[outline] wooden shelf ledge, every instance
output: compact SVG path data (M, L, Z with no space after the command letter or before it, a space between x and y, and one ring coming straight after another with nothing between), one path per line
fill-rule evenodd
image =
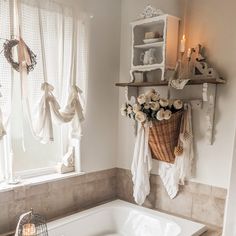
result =
M161 86L166 86L168 85L168 81L159 81L157 82L135 82L121 83L117 83L114 85L121 87L144 87ZM206 79L192 79L186 84L189 85L200 85L205 83L214 84L226 84L226 81L222 79L220 80L212 79L208 79L208 78Z

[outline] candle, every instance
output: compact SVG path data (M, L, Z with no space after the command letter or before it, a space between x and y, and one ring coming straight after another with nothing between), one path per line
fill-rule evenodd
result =
M35 236L36 234L36 228L34 224L29 224L31 223L23 225L22 236Z
M180 52L183 53L185 52L185 49L186 39L184 34L180 44Z
M191 57L192 51L190 47L187 52L187 58L190 59Z

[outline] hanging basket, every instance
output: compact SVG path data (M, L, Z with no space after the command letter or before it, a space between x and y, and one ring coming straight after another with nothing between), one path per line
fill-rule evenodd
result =
M182 116L183 115L183 111L179 111L175 113L174 113L169 120L158 121L154 121L152 127L150 127L149 136L149 144L151 151L153 159L155 159L166 162L170 163L174 163L175 159L174 151L178 144L179 135Z

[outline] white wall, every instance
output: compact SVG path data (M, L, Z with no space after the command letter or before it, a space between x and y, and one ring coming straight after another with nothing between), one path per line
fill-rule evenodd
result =
M232 164L231 171L230 186L228 195L226 211L225 216L225 225L223 235L227 236L230 235L235 236L236 234L236 207L235 203L236 195L236 154L236 132L235 132L234 151Z
M204 111L194 112L195 157L197 162L196 171L196 177L194 181L221 187L228 187L229 182L234 132L234 124L232 121L236 118L236 113L234 109L236 98L235 87L236 89L236 81L234 77L236 73L236 43L236 33L232 19L236 5L233 0L227 1L227 5L224 1L218 0L194 0L189 1L188 28L187 39L189 39L189 46L196 46L197 43L203 43L207 49L207 55L213 64L228 81L227 85L218 87L215 129L215 141L213 146L207 146L204 134L206 129ZM144 7L149 2L142 0L122 0L121 30L120 73L120 82L129 81L129 76L131 49L131 28L129 23L137 18ZM118 150L118 155L117 166L123 168L130 168L131 164L134 144L134 138L132 122L120 116L119 117ZM152 5L161 9L165 12L177 16L181 16L183 12L183 3L179 0L171 0L167 1L159 0L154 1L149 1ZM183 93L189 97L201 97L201 86L194 86ZM125 102L124 93L124 89L119 89L119 104ZM153 173L157 172L155 167Z
M95 16L90 21L89 62L88 63L89 67L87 97L87 102L86 119L83 128L83 134L81 146L82 166L82 171L96 171L115 167L117 154L117 133L118 111L118 105L117 101L118 95L118 91L114 84L119 78L119 60L120 38L120 12L121 2L118 0L84 0L84 6L86 13Z

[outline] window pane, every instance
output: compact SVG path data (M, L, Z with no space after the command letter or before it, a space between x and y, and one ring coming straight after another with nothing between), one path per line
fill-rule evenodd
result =
M38 3L42 4L41 12L42 16L43 40L45 46L46 70L49 83L53 85L54 89L53 93L56 97L61 107L65 106L71 84L70 71L72 62L71 58L72 48L73 20L72 9L60 5L54 1L20 0L20 17L22 38L30 49L37 55L37 64L33 71L29 73L27 81L29 106L33 117L36 107L44 93L41 90L41 85L44 81L44 75L42 59L42 53L38 11ZM22 107L20 74L12 69L2 53L0 56L0 83L2 86L0 90L3 95L2 100L0 97L0 104L4 117L5 122L11 113L6 139L9 147L12 147L14 161L13 162L13 172L23 171L41 168L54 167L61 160L63 151L65 152L66 146L62 140L62 127L65 134L69 128L68 124L63 124L61 127L58 123L53 125L54 137L54 142L49 144L41 144L32 134L26 112ZM77 83L83 91L86 85L87 69L87 38L83 22L79 20L78 24L77 67ZM10 39L13 31L13 24L9 17L13 14L12 1L0 0L0 37L6 39ZM4 144L0 142L0 181L4 172L9 170L5 165L9 166L9 148L3 148ZM3 158L4 151L8 150L8 154ZM3 46L4 40L0 40L0 46ZM66 140L66 134L63 139Z

